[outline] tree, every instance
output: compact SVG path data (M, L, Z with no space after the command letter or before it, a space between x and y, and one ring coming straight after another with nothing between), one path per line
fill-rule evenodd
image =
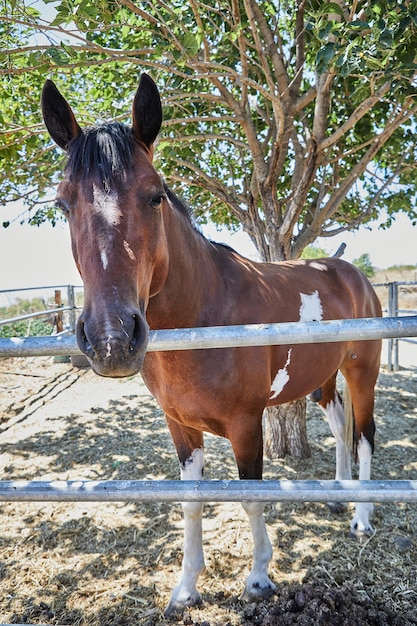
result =
M366 276L370 278L375 275L375 268L372 263L370 257L369 253L364 253L357 258L351 262L362 271Z
M3 201L25 196L33 221L55 218L48 204L43 204L61 166L61 156L46 140L38 108L40 86L47 74L74 93L74 107L80 120L92 122L105 116L123 120L140 71L147 69L160 86L164 102L165 123L158 149L158 165L168 181L189 202L201 220L210 219L233 228L241 224L265 261L296 258L319 236L328 237L376 218L383 208L391 220L400 209L416 220L415 146L417 14L415 2L387 0L322 2L318 0L223 0L134 3L129 0L63 0L57 3L55 19L43 21L25 0L14 0L0 20L0 34L7 47L0 55L3 100L0 111L6 132L0 136L3 165L0 192Z

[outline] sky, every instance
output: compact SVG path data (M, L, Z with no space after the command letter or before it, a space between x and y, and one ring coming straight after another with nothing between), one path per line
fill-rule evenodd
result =
M1 207L0 231L0 291L20 288L71 284L80 285L81 281L72 257L68 227L65 221L54 227L46 223L40 227L21 225L18 220L5 229L1 227L3 221L19 214L22 209L18 206ZM333 254L342 242L348 244L343 259L351 261L368 252L373 265L381 270L394 265L417 265L417 230L405 216L399 215L390 230L382 231L375 227L371 229L363 227L355 233L347 233L336 237L317 240L317 245L325 249L329 255ZM245 256L256 257L256 251L245 233L230 234L224 228L220 233L213 224L203 228L204 234L213 240L227 243Z

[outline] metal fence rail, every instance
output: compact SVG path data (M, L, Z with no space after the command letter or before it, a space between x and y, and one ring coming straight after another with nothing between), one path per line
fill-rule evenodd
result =
M12 324L17 322L39 317L49 317L55 314L61 314L64 312L68 312L68 331L74 333L75 329L76 316L78 308L75 303L75 290L84 288L82 286L66 285L57 285L55 286L33 287L5 290L0 290L0 294L7 294L25 292L33 292L66 289L67 293L67 305L60 306L52 309L46 309L25 314L6 319L0 319L0 326Z
M11 318L6 320L0 320L0 325L9 324L22 320L26 320L32 317L45 316L53 314L68 313L68 323L66 331L70 332L74 332L77 315L80 307L76 306L75 301L75 290L82 290L83 286L65 285L54 285L56 286L34 287L4 290L0 290L0 294L6 294L31 291L41 291L57 289L67 289L67 305L57 309L41 311ZM383 287L388 289L388 307L385 311L390 318L398 317L399 314L406 315L416 315L417 311L408 309L399 308L399 292L402 286L417 286L417 282L396 281L387 283L376 283L372 285L375 287ZM388 338L388 371L397 371L399 367L399 342L401 341L417 345L417 340L412 336L401 336L387 335L382 338ZM43 342L37 344L42 353L36 353L31 350L35 349L35 343L24 343L24 347L30 351L18 355L27 356L70 355L79 353L76 347L74 348L70 340L68 345L70 350L75 349L75 352L60 352L58 346L53 344L54 353L44 352ZM11 356L17 356L16 352L10 346ZM21 352L22 344L14 347ZM65 345L61 342L60 346Z
M161 351L235 347L335 342L355 340L368 340L395 337L410 337L417 336L417 316L388 318L364 318L348 320L336 320L317 322L295 322L275 324L253 324L241 326L226 326L150 331L148 351ZM52 336L48 337L36 337L0 339L0 357L66 355L75 355L80 353L74 336Z
M368 481L346 480L337 481L331 480L316 481L312 480L213 480L191 481L155 480L140 480L86 481L8 481L0 482L0 501L19 502L25 501L52 502L62 501L69 502L101 502L105 501L128 502L162 501L169 502L195 501L228 502L254 501L271 502L297 501L310 502L417 502L417 481L407 480Z
M417 286L417 282L399 281L391 282L386 285L388 288L388 315L393 317L402 314L408 315L417 314L417 311L408 309L399 309L399 292L402 286ZM388 371L398 371L399 367L399 338L395 337L396 338L390 338L388 344ZM417 340L414 338L402 338L402 341L404 341L417 345Z

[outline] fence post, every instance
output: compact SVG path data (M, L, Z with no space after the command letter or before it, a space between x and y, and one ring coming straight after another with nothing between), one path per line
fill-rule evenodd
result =
M388 342L388 371L398 371L399 367L399 338L390 338ZM398 317L398 282L392 282L388 284L388 317Z
M74 285L67 285L67 296L69 311L69 326L70 332L75 333L76 317L75 296Z
M62 333L63 331L63 317L62 313L59 312L55 314L54 325L56 328L56 332L58 333ZM55 308L58 308L63 306L62 302L61 291L62 290L55 290L55 294L54 298L55 302Z

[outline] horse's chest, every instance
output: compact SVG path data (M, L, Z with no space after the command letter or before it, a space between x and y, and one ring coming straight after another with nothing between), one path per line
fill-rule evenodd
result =
M253 349L244 348L239 350L220 349L170 353L147 353L142 374L146 384L165 412L170 415L174 413L184 416L192 416L194 420L204 415L221 415L230 410L231 405L248 404L262 405L267 394L269 379L268 360L264 349L257 349L258 357L253 357Z

